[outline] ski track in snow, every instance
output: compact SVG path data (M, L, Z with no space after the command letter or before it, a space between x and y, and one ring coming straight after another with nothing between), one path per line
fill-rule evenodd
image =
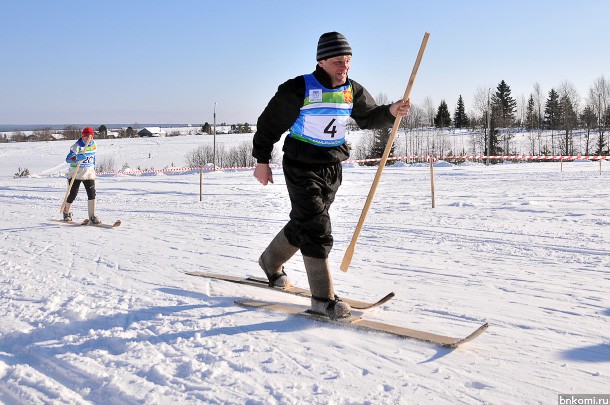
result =
M364 314L365 318L462 337L487 320L492 325L483 335L456 350L235 306L233 300L244 297L302 305L308 303L300 297L185 275L184 271L206 271L240 276L263 275L256 263L261 251L285 223L290 207L281 170L274 170L275 184L263 188L252 177L252 171L205 172L202 203L199 199L199 173L137 176L100 176L97 182L99 216L108 224L120 217L124 224L111 230L89 226L69 227L56 222L66 186L60 163L70 142L4 144L0 178L0 404L36 404L303 403L555 403L558 393L608 393L610 370L610 227L609 164L594 162L564 163L562 173L557 163L446 166L435 168L436 208L431 208L429 167L422 165L386 167L347 274L338 270L377 169L368 167L344 167L344 182L331 211L335 245L330 257L337 294L370 301L394 290L396 298ZM156 139L100 140L98 156L113 156L118 164L131 157L130 165L181 165L187 153L209 140L206 136ZM296 286L308 285L299 253L285 267ZM72 207L76 222L87 215L83 189ZM31 168L33 178L11 178L17 166Z

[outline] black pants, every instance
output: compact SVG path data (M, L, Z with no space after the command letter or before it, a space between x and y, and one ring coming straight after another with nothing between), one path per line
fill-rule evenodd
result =
M78 193L80 186L81 182L83 183L87 193L88 200L92 200L96 198L95 180L81 180L75 179L66 201L70 204L74 201ZM69 185L72 179L68 179L68 183Z
M329 209L335 198L336 193L342 181L342 167L340 163L320 168L307 168L295 165L285 160L282 164L291 204L290 220L284 230L285 235L292 246L298 246L304 256L324 259L328 257L333 245L331 222L329 214Z

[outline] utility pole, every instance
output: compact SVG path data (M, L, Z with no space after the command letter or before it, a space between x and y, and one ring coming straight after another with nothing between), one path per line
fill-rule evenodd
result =
M214 125L213 134L213 161L214 171L216 171L216 107L217 103L215 102L214 106L213 121L213 127Z

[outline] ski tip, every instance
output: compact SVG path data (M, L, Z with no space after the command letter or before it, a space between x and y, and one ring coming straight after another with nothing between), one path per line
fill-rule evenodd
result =
M471 341L483 333L490 326L488 322L486 322L480 326L473 332L469 335L461 339L456 340L456 341L449 344L445 345L445 347L452 348L456 348L459 346L463 344Z

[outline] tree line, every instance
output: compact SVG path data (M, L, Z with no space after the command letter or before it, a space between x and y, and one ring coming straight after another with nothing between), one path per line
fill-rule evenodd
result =
M527 136L528 153L538 155L608 155L610 142L610 82L602 75L590 87L586 97L582 98L571 83L565 82L545 94L538 83L534 84L532 93L518 101L512 96L510 86L505 80L501 80L495 90L480 88L476 91L473 106L467 114L464 98L460 94L455 109L451 114L445 99L436 108L428 96L421 105L412 104L411 113L400 122L405 135L405 153L409 149L414 154L427 154L447 150L445 135L458 130L467 130L473 135L462 151L450 149L448 155L456 152L489 155L516 155L514 141L517 133ZM390 130L377 130L356 149L358 159L381 157L390 134ZM382 94L377 97L377 103L387 103L387 98ZM579 138L575 143L575 133ZM434 138L421 140L422 137Z

